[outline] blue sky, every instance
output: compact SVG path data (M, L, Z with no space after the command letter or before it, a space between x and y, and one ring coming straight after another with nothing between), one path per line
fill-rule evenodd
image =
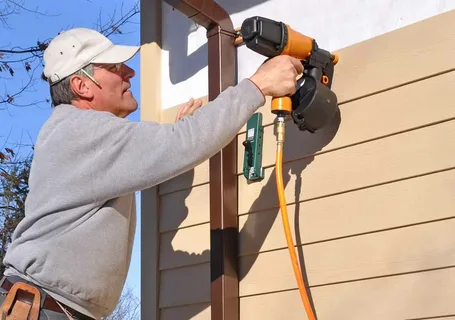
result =
M37 41L42 41L54 37L59 31L75 27L85 27L97 29L96 25L100 18L103 23L107 23L114 14L117 19L132 8L136 2L131 0L120 1L108 0L79 0L65 1L42 0L38 1L25 1L27 8L35 9L47 15L38 14L22 10L19 15L13 15L8 18L8 26L0 26L0 49L10 49L12 45L25 48L36 45ZM49 116L52 110L49 104L45 102L30 106L19 107L0 105L0 148L13 146L17 144L31 145L35 142L40 129ZM138 299L140 297L140 199L137 195L137 204L138 222L132 261L126 285L133 287ZM35 70L38 80L29 91L16 98L15 102L22 105L26 105L36 101L44 101L49 98L48 87L44 81L39 80L39 76L43 70L37 60L31 67ZM140 18L138 13L130 23L120 28L122 35L112 35L111 40L120 44L140 45ZM6 92L11 94L15 93L20 86L28 81L27 73L21 64L21 68L15 69L15 75L11 76L5 72L0 73L0 96ZM140 105L139 84L140 75L139 62L139 54L127 64L136 71L136 77L131 81L133 93ZM128 118L133 121L140 121L139 108L135 113L131 114ZM28 147L21 147L21 152L25 154L31 151Z

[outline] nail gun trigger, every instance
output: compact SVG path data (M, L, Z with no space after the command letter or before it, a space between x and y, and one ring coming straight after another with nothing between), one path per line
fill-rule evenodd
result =
M306 79L305 76L301 76L303 77L299 79L297 83L297 90L303 87L305 83Z

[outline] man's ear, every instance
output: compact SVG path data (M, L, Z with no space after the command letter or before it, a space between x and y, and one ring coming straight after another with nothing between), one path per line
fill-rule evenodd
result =
M78 97L88 99L92 99L93 97L93 92L88 82L91 81L87 78L79 75L72 75L70 79L70 86L73 91Z

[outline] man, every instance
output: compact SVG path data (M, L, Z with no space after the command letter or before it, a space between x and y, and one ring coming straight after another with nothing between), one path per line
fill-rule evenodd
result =
M296 78L304 69L297 59L286 56L276 57L263 64L250 78L240 81L238 85L227 89L215 100L200 108L200 102L190 102L181 109L176 124L160 124L152 122L131 122L124 118L137 109L137 103L130 90L130 79L136 74L125 63L139 51L139 47L116 45L94 30L77 28L61 33L52 41L44 54L44 73L50 84L51 95L55 108L37 138L29 182L30 190L27 200L25 217L16 229L4 260L6 281L9 285L21 279L29 282L57 301L61 309L47 310L44 304L40 319L66 319L66 312L76 319L98 319L109 315L116 306L128 272L135 229L135 201L134 192L154 186L185 172L211 157L231 141L253 113L266 102L264 96L284 96L295 92ZM3 284L1 288L6 291L8 287Z

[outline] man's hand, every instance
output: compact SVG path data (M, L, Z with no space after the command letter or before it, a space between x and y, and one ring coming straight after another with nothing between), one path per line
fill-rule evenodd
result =
M177 113L175 120L177 122L187 115L192 115L196 110L202 106L202 101L203 100L199 99L194 100L192 97L189 101L180 107L178 112Z
M278 97L295 94L296 89L298 75L302 74L304 70L302 63L297 59L293 57L285 55L280 55L269 60L259 67L255 74L249 79L256 84L265 96L271 96Z

